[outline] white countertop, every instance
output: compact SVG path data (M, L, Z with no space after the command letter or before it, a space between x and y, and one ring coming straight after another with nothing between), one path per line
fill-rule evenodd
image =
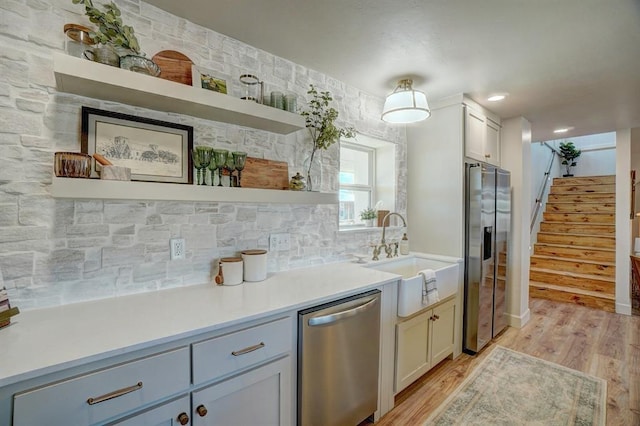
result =
M352 263L337 263L276 273L261 282L246 283L236 286L199 285L23 312L13 318L10 326L0 330L0 387L49 373L168 342L267 316L312 306L399 280L398 275L366 268Z

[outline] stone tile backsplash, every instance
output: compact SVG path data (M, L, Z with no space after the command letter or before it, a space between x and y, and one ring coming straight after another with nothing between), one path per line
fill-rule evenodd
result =
M150 110L57 92L53 70L52 52L62 51L64 43L63 24L71 22L90 25L81 7L68 0L8 0L0 3L3 24L0 28L0 285L8 287L11 301L23 310L209 282L217 258L236 254L246 248L268 248L270 233L289 232L291 244L289 251L268 253L268 270L272 272L347 259L350 253L369 252L368 243L379 238L380 230L338 233L337 205L237 204L227 203L77 200L53 199L49 194L55 151L80 151L81 105L194 126L194 144L246 151L252 157L288 161L290 176L300 169L311 143L305 129L290 135L282 135L181 115ZM329 76L199 26L138 0L118 0L124 22L133 26L147 56L169 48L185 53L197 64L220 72L227 80L230 96L242 95L237 76L250 71L265 81L265 93L276 90L298 93L298 106L303 105L309 83L333 93L342 124L354 125L360 133L396 143L397 211L406 212L406 143L404 129L385 125L379 118L383 100L357 90ZM336 145L323 154L323 191L337 191L338 151ZM169 238L185 238L187 259L169 261ZM392 238L399 238L399 230L391 230Z

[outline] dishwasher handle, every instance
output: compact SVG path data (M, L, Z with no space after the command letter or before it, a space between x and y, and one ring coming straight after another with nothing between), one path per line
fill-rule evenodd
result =
M377 300L377 296L373 296L367 299L364 303L348 310L318 317L311 318L307 321L309 326L319 326L333 323L343 319L355 316L371 308L375 304Z

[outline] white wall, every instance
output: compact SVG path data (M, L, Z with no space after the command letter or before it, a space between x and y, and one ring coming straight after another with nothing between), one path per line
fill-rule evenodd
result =
M1 24L0 29L0 285L6 285L12 302L23 310L209 282L215 259L249 248L267 248L270 233L290 232L291 249L269 254L268 267L270 272L350 258L348 253L368 251L369 240L380 237L377 229L343 234L338 232L337 205L238 204L224 203L86 201L53 199L49 194L55 151L80 151L80 111L81 105L194 126L195 144L245 151L252 157L288 161L290 176L299 170L311 144L306 129L287 136L181 115L164 113L57 92L53 71L52 52L62 51L64 43L63 24L72 23L90 25L82 7L68 0L28 1L0 1ZM264 80L266 93L275 90L299 94L298 105L302 106L310 83L332 92L342 125L353 125L361 133L396 144L397 174L388 178L397 180L396 210L405 213L406 200L405 132L401 127L387 125L380 120L383 99L371 96L338 80L184 20L138 0L117 0L125 23L133 26L144 52L150 57L160 50L175 49L187 55L196 64L215 71L227 81L230 96L241 95L237 76L249 72ZM338 144L323 153L324 191L337 191ZM169 238L185 237L187 260L169 261Z
M631 144L640 144L640 129L625 129L617 131L616 142L616 155L617 159L616 176L616 211L615 215L616 235L616 289L615 293L616 303L616 313L631 315L630 284L630 255L632 251L632 221L630 217L631 209L630 205L631 193L630 185L631 155Z
M576 159L577 165L572 168L572 173L576 176L591 176L614 175L616 172L616 155L615 151L616 145L616 132L605 133L571 138L566 140L573 142L576 147L582 151L581 155ZM558 147L564 139L549 142L554 146ZM561 166L561 171L560 176L566 172L564 166Z
M636 174L636 184L634 213L640 213L640 141L637 140L639 129L632 129L632 133L631 154L631 165L630 163L631 170L635 170ZM636 228L634 234L636 236L640 236L637 231L637 225L638 219L635 220Z
M519 328L528 322L530 317L529 304L529 277L530 213L529 209L531 196L531 124L523 117L518 117L502 121L501 144L501 167L511 172L512 200L511 199L512 213L511 246L508 255L508 269L507 312L509 316L510 325Z
M464 254L464 167L462 105L458 104L432 110L432 116L427 120L407 127L408 201L408 224L411 250L439 254L463 258Z

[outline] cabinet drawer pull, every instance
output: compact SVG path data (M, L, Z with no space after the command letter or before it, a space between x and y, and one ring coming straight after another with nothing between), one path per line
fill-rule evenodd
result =
M180 424L181 425L187 425L189 422L189 417L186 413L182 412L184 413L179 414L177 418L177 420Z
M197 414L201 417L205 417L207 415L208 411L205 406L201 404L196 409Z
M140 389L144 386L142 382L138 382L137 384L132 386L117 390L101 396L95 397L96 398L91 397L86 400L89 405L94 405L111 399L116 398L135 391Z
M261 342L260 343L237 351L233 351L230 353L234 356L238 356L246 354L255 351L264 347L265 347L265 343Z
M490 158L491 156L491 154L485 154L486 159L487 158Z

